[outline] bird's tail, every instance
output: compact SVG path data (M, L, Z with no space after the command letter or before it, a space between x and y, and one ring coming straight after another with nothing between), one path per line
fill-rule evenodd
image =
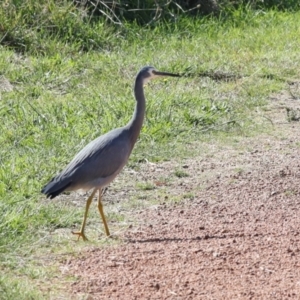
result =
M70 186L72 182L70 182L70 181L66 183L58 182L55 179L57 178L53 178L47 185L45 185L41 191L43 193L47 196L47 198L53 199L64 191Z

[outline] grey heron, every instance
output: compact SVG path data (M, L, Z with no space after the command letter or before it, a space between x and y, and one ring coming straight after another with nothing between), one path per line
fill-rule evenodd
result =
M66 191L72 191L80 189L88 190L93 189L92 193L87 200L84 215L80 231L71 232L86 241L85 230L86 222L89 208L93 198L97 191L99 192L98 203L98 209L104 225L106 235L109 236L110 234L103 210L102 201L102 189L112 182L126 164L139 135L143 123L145 111L145 99L143 86L148 81L154 78L164 76L180 77L180 75L165 72L161 72L150 66L146 66L141 69L136 76L134 88L134 94L136 101L135 109L132 117L128 124L123 127L112 130L92 141L79 152L65 168L65 169L52 179L49 183L44 186L41 192L51 199Z

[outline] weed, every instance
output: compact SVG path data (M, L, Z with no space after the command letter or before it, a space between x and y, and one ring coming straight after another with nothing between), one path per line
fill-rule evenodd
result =
M137 187L142 190L147 191L155 189L155 187L152 183L148 182L143 182L145 183L137 183Z
M180 178L187 177L190 175L184 171L180 169L177 169L174 173L176 177Z

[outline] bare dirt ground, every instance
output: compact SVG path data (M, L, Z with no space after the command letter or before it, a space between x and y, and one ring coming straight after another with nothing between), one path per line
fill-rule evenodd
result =
M76 281L69 287L74 299L300 299L300 220L299 216L300 198L300 122L286 122L286 106L293 107L299 106L299 99L290 99L287 94L271 99L270 114L274 123L273 132L253 138L242 137L232 146L218 146L211 144L211 150L206 153L199 154L199 158L187 160L181 166L190 176L181 178L164 187L170 193L170 197L180 194L188 195L181 201L171 202L167 199L162 199L160 204L133 212L137 221L121 234L122 244L106 248L93 248L66 262L65 267L69 274L76 277ZM153 183L163 171L166 175L171 169L172 162L157 164L146 164L141 171Z

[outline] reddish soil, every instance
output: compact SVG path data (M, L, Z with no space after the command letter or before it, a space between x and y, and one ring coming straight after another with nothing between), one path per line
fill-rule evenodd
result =
M213 155L204 155L197 160L185 161L185 167L190 176L185 178L181 178L169 188L171 194L192 191L194 196L177 203L162 200L160 205L150 207L145 210L135 211L136 223L128 228L120 237L123 241L121 245L105 248L93 248L68 261L66 265L69 273L77 278L70 288L74 298L85 297L85 299L300 299L300 220L299 215L300 197L300 127L297 121L293 124L274 124L274 136L267 135L256 138L242 138L239 146L212 150ZM155 179L155 166L145 165L145 175ZM204 184L199 188L200 172ZM284 108L277 111L284 114Z

